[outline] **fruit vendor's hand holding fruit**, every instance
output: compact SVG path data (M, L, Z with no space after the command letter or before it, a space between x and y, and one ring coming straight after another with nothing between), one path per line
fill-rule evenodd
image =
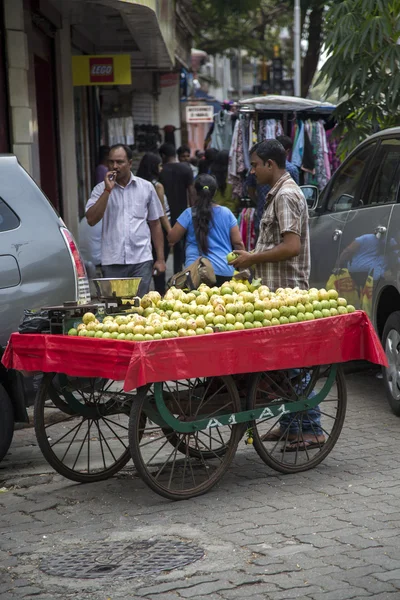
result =
M68 335L75 336L122 340L135 342L201 335L291 324L304 321L331 317L354 312L355 308L344 299L339 297L337 291L313 288L307 291L296 288L280 288L273 293L260 280L242 281L234 279L225 282L220 288L201 284L198 290L187 292L172 287L163 298L156 292L150 292L142 298L140 306L130 308L124 315L106 315L101 323L93 313L89 312L84 315L81 323L69 330Z

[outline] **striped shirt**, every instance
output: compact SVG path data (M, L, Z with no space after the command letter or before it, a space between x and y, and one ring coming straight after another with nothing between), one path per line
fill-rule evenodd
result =
M131 175L130 182L124 187L116 183L112 191L109 195L108 203L102 221L102 265L133 265L153 260L151 242L151 236L148 221L157 220L165 214L153 185L144 179ZM104 191L105 185L103 181L94 188L86 207L86 211L95 204Z
M300 255L285 261L270 263L266 262L256 266L256 276L261 278L264 284L275 290L280 287L299 287L307 290L309 286L310 264L309 229L308 224L308 211L305 199L300 189L287 171L277 182L267 195L265 205L260 224L260 232L256 247L255 252L260 253L273 248L283 242L283 233L290 232L300 235L301 245Z

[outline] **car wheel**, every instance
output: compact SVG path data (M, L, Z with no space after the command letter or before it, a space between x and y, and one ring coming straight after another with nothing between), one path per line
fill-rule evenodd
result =
M388 367L383 367L383 377L387 399L394 414L400 417L400 311L396 311L390 315L386 322L383 332L382 340L382 344L385 351L388 363Z
M0 385L0 461L4 458L11 444L14 430L14 416L13 407L9 396L2 385Z

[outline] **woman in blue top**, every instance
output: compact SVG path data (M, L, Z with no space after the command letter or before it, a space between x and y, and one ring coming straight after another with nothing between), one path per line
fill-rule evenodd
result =
M172 244L178 243L186 233L185 260L185 267L191 264L201 256L208 258L213 266L217 281L217 285L220 285L232 276L234 271L233 267L228 265L226 258L227 254L233 249L242 250L244 246L239 230L236 219L231 211L226 207L217 205L213 201L217 188L217 182L214 176L206 175L200 175L195 182L197 197L195 204L192 208L187 208L178 218L168 235L168 241Z

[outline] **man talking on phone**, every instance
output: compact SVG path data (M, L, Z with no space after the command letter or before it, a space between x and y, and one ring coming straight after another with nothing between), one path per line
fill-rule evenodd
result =
M128 145L116 144L110 148L108 163L108 171L103 182L98 184L93 190L86 207L86 217L89 225L93 226L102 220L102 269L105 278L141 277L141 281L138 292L139 297L149 292L153 271L164 272L166 268L164 257L164 240L160 220L164 213L153 185L146 180L133 176L131 171L132 161L132 152ZM153 263L151 241L153 241L157 260Z

